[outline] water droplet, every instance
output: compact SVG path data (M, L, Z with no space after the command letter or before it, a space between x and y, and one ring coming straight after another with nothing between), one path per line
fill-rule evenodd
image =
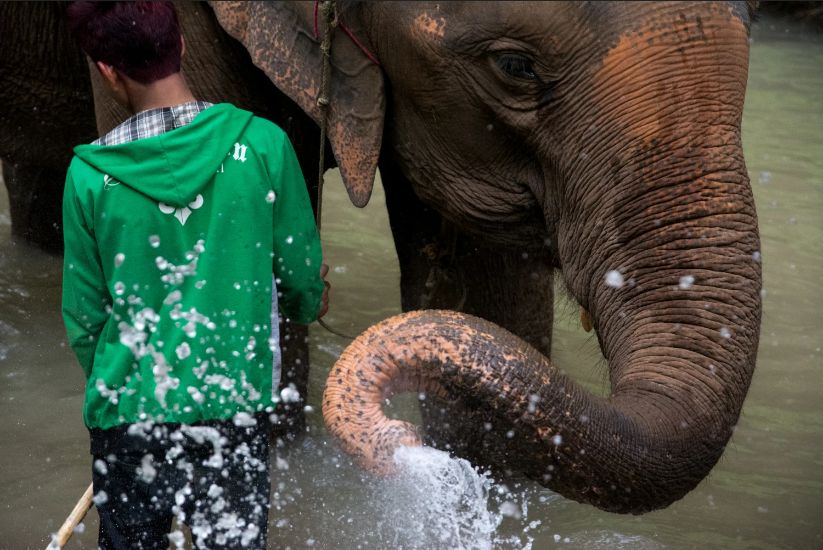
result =
M115 267L119 267L123 263L125 259L125 255L123 253L119 253L115 255L114 261L114 265Z
M107 475L108 471L106 462L102 460L98 459L94 461L94 467L95 471L96 471L102 475Z
M694 284L695 280L694 276L691 275L687 275L680 278L679 283L679 288L683 290L687 290Z
M157 235L151 235L148 240L151 247L156 248L160 245L160 237Z
M183 360L190 356L191 352L190 344L184 342L178 346L175 351L178 359Z
M606 285L615 288L621 288L624 284L624 280L623 276L618 270L612 270L607 272L605 278Z
M732 334L730 330L726 327L722 327L719 332L720 332L720 334L723 338L727 339L731 338Z
M287 387L282 389L280 393L280 397L283 402L288 403L299 402L301 397L299 391L291 384Z
M275 200L276 195L273 190L270 190L266 196L266 202L272 204Z

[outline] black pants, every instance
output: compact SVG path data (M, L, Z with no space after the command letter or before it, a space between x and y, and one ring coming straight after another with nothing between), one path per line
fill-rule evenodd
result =
M266 548L270 485L269 466L269 424L266 415L260 415L253 426L235 426L231 421L206 423L202 425L186 426L172 424L130 425L108 430L91 430L95 503L100 517L99 546L103 549L164 549L184 545L181 532L170 533L173 519L190 527L196 548Z

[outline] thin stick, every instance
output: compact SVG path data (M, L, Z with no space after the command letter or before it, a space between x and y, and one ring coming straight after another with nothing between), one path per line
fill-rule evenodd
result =
M68 541L73 533L75 528L82 520L92 505L93 491L93 484L89 484L87 489L78 501L73 509L57 533L53 541L47 548L47 550L52 550L56 548L62 548Z

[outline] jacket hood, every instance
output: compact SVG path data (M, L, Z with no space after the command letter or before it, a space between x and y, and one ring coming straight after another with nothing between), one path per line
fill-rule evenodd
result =
M253 117L252 113L238 109L230 104L217 104L199 113L190 124L160 135L112 146L82 145L75 147L74 152L82 160L109 177L142 193L157 201L176 207L182 207L195 200L197 195L213 178L218 169Z

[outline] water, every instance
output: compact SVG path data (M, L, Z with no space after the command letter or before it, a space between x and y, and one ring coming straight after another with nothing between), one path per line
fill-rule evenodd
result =
M697 489L669 508L638 517L612 515L564 499L530 482L495 484L458 461L444 461L437 455L411 461L415 472L391 482L378 482L358 472L324 434L319 399L326 372L346 343L315 326L310 333L314 365L310 395L309 435L298 447L278 449L273 469L273 508L270 518L271 548L468 548L730 548L734 549L823 548L823 336L823 42L803 36L799 28L765 19L755 28L743 132L745 152L760 217L765 288L764 317L758 366L737 430L721 462ZM6 194L0 190L0 419L0 496L0 548L44 547L90 481L88 443L81 419L82 373L66 345L59 313L60 260L11 240ZM331 180L326 190L324 240L333 286L329 324L350 334L399 311L398 271L379 187L366 210L351 208L339 183ZM605 392L607 376L593 337L580 330L576 307L558 294L554 357L593 391ZM93 510L68 547L93 548L98 523ZM415 395L394 400L391 413L414 417ZM439 478L453 490L437 492L432 484Z
M493 536L502 516L489 509L488 502L493 484L489 478L475 471L467 461L450 457L447 453L429 448L400 448L394 456L399 470L398 476L389 480L373 484L376 506L370 506L379 518L384 546L422 549L436 547L463 548L474 550L492 549Z

